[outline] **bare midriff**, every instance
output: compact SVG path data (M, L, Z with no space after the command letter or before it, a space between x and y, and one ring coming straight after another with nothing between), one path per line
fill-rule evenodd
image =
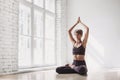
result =
M85 55L73 55L73 59L76 60L84 60Z

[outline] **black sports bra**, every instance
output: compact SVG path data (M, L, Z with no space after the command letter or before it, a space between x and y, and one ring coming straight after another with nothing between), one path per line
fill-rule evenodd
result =
M78 46L78 48L73 46L73 54L76 55L85 55L85 49L82 44L79 48Z

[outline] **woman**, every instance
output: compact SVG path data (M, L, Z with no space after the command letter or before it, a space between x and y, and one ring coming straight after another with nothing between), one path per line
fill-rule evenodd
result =
M64 66L58 67L56 68L56 72L60 74L73 73L78 73L82 75L86 75L87 73L87 68L85 60L85 51L88 38L89 33L89 29L85 24L81 22L80 17L79 17L76 23L68 30L68 34L71 42L72 42L73 46L73 55L74 59L72 64L70 65L71 64L67 64ZM83 25L86 30L85 35L83 41L81 40L83 33L84 32L80 29L75 30L75 36L76 40L73 38L72 33L73 28L78 24L79 24L79 23Z

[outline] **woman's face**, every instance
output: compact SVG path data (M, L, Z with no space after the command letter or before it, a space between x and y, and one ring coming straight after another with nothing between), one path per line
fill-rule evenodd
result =
M81 39L82 35L77 33L75 33L75 38L79 40Z

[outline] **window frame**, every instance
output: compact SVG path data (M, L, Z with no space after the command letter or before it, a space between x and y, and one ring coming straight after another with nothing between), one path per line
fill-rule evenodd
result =
M57 60L56 56L57 58L56 51L56 22L54 25L55 34L54 32L55 36L55 41L54 45L55 49L54 48L55 51L54 52L55 56L54 54L55 60L55 64L51 65L46 65L38 66L36 65L35 67L33 59L34 60L33 58L34 52L33 50L34 48L33 49L34 43L34 38L39 38L35 36L34 35L34 11L37 10L43 13L43 38L38 37L40 38L38 39L42 39L43 43L43 58L44 56L43 61L44 64L45 60L45 40L46 42L47 38L45 38L45 18L46 14L48 14L54 17L54 23L56 19L56 11L55 9L55 12L52 12L46 9L45 6L45 1L47 0L43 0L43 8L34 4L33 1L35 0L30 0L33 2L31 2L24 0L20 0L19 4L21 4L30 8L31 10L31 66L27 67L29 66L25 66L23 67L24 66L19 66L19 69L32 68L45 67L52 66L56 66L57 64ZM21 34L18 35L20 35L29 37L29 36ZM55 5L56 3L56 1L57 0L55 0ZM55 8L56 8L56 4L55 6Z

